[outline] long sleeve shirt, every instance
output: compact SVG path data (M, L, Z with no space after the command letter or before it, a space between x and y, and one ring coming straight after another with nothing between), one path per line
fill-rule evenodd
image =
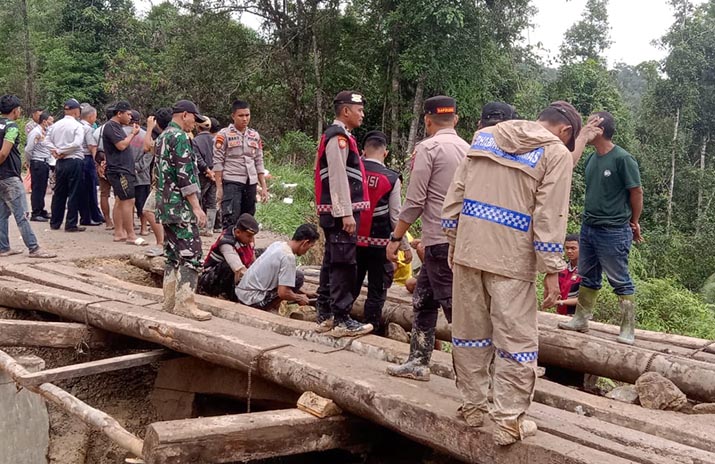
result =
M46 143L45 136L46 138L46 130L40 125L36 125L34 129L31 130L27 137L27 142L24 151L27 159L31 161L49 162L52 157L50 150Z
M248 128L242 133L232 124L218 132L216 137L213 150L213 171L222 173L222 181L227 182L234 182L252 185L258 183L258 175L265 173L263 158L263 147L261 138L258 131Z
M82 124L72 116L66 115L65 117L51 126L47 134L47 144L50 149L55 149L61 155L60 159L84 159L83 146L85 134Z
M348 145L346 137L349 137L349 132L343 122L336 119L332 124L339 126L345 130L345 136L339 135L331 138L327 143L325 149L325 156L328 160L328 173L333 217L345 217L353 214L353 210L347 171Z

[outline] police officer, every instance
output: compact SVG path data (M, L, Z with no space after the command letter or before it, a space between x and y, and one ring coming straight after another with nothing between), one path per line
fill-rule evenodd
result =
M221 208L221 212L224 228L232 226L240 215L244 213L255 215L256 205L257 183L261 188L261 200L265 203L268 199L268 191L265 179L265 171L263 161L263 149L261 137L257 131L248 127L251 116L250 107L247 102L240 100L233 101L231 115L233 123L218 133L214 143L214 163L213 170L215 175L216 189L216 202Z
M187 100L180 100L174 105L172 120L156 141L158 158L155 167L157 187L157 219L164 227L164 253L166 257L166 264L163 284L164 296L163 310L174 314L198 320L209 320L212 314L198 309L194 296L196 289L201 262L202 252L199 228L205 225L207 218L201 207L200 200L200 191L196 161L187 133L193 129L196 122L205 122L205 117L200 115L195 104Z
M363 324L350 318L349 314L352 307L357 268L356 258L357 224L360 212L370 207L364 168L359 153L356 140L350 131L363 124L365 98L355 91L341 91L334 100L335 121L326 129L319 142L315 171L315 192L319 224L323 229L326 242L316 305L318 313L318 332L329 332L334 337L355 336L368 333L374 328L371 324Z
M364 305L365 321L372 324L376 333L382 333L381 317L388 290L393 281L394 265L387 258L385 251L391 233L398 220L401 203L401 183L399 174L385 166L384 162L389 153L387 149L387 137L382 131L371 131L366 134L363 144L363 160L367 182L370 208L361 212L357 240L357 277L354 297L358 298L366 273L368 280L368 294ZM409 244L405 238L401 248L406 254L406 263L411 262L411 252Z
M405 202L401 210L398 223L391 237L387 250L388 259L396 263L398 248L411 224L422 216L422 243L425 248L425 257L413 295L414 318L409 359L404 365L388 367L389 375L427 381L430 375L429 364L435 340L435 329L440 305L447 319L451 323L452 297L452 272L448 264L448 241L441 227L441 212L444 199L458 165L464 158L470 146L458 136L454 128L458 121L456 101L449 96L436 96L426 100L424 104L424 115L425 130L428 137L416 146L412 162L412 169Z

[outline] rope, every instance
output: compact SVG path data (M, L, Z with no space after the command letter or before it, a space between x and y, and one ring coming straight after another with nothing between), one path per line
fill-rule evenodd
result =
M652 362L654 361L655 357L659 355L661 353L655 352L653 352L647 361L645 369L643 373L649 372L652 366Z
M707 343L701 347L695 350L685 357L692 358L697 354L704 351L710 347L715 345L715 340L714 340Z
M258 366L258 363L264 354L268 352L293 345L289 344L284 344L267 348L260 351L251 361L248 367L247 388L246 394L247 396L247 413L251 413L252 384L252 373L254 369Z

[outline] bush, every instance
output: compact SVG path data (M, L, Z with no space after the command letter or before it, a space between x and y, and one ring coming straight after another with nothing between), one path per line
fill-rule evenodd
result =
M317 144L314 138L300 131L292 131L286 133L278 142L271 147L267 156L274 166L283 165L287 165L304 167L313 165L317 149Z
M271 197L269 203L257 205L256 216L263 228L291 237L298 226L306 222L316 222L315 218L313 184L313 173L307 169L298 169L286 165L270 163L266 166L270 172L270 178L267 182ZM292 198L293 204L283 203L285 198ZM291 184L298 184L292 188Z

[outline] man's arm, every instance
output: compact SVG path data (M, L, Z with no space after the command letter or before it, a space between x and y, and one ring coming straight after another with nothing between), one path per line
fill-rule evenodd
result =
M471 162L469 158L465 158L458 166L451 184L446 194L442 210L442 218L441 220L442 228L447 238L449 244L448 263L451 267L453 260L456 242L458 222L463 207L464 197L464 181L466 174L468 164Z
M346 135L338 135L331 138L326 145L325 155L328 165L328 173L333 217L348 217L352 218L353 215L348 178L346 167L348 152L348 139Z
M400 220L395 231L395 236L399 237L404 235L411 224L415 222L421 215L426 201L429 183L431 177L433 161L431 154L421 143L416 149L414 163L410 176L405 201L402 207L399 218Z
M277 290L278 296L281 300L292 301L297 302L300 306L304 306L309 304L309 297L305 294L295 293L291 287L282 285L279 285Z
M154 116L149 116L147 119L147 127L143 142L143 148L144 152L149 152L153 151L154 145L154 141L152 137L153 133L153 130L156 126L156 121Z
M631 215L630 225L633 231L633 240L637 243L641 243L643 239L639 222L643 207L643 198L644 196L642 187L637 187L629 189L630 199L630 203L632 211L632 217Z
M171 163L176 169L177 175L177 185L183 197L188 201L197 220L199 227L204 227L207 219L200 204L198 195L200 191L194 160L194 155L188 137L184 132L179 132L172 141L173 147L166 147L170 149Z
M213 169L217 191L216 194L217 205L220 209L223 196L223 174L226 152L227 139L223 130L221 130L217 135L214 143L213 150L214 164Z
M37 142L38 136L34 136L34 130L28 134L27 139L26 145L24 149L25 157L26 161L29 161L30 158Z
M19 130L16 125L12 124L13 125L7 124L5 134L2 145L0 148L0 163L2 163L6 160L10 153L17 137Z
M117 150L122 151L126 149L131 143L133 139L138 133L140 128L137 124L134 124L131 132L123 138L122 138L116 133L111 132L107 134L111 137L110 140L116 148ZM125 135L124 134L122 129L121 135Z
M575 141L574 149L571 153L574 168L575 168L583 153L587 144L591 142L596 136L603 133L603 129L599 127L603 120L604 119L595 115L590 117L586 124L582 129Z
M267 202L269 198L267 184L265 179L265 175L264 158L262 140L258 134L258 147L255 158L255 166L258 177L258 181L261 188L261 199L263 202Z

